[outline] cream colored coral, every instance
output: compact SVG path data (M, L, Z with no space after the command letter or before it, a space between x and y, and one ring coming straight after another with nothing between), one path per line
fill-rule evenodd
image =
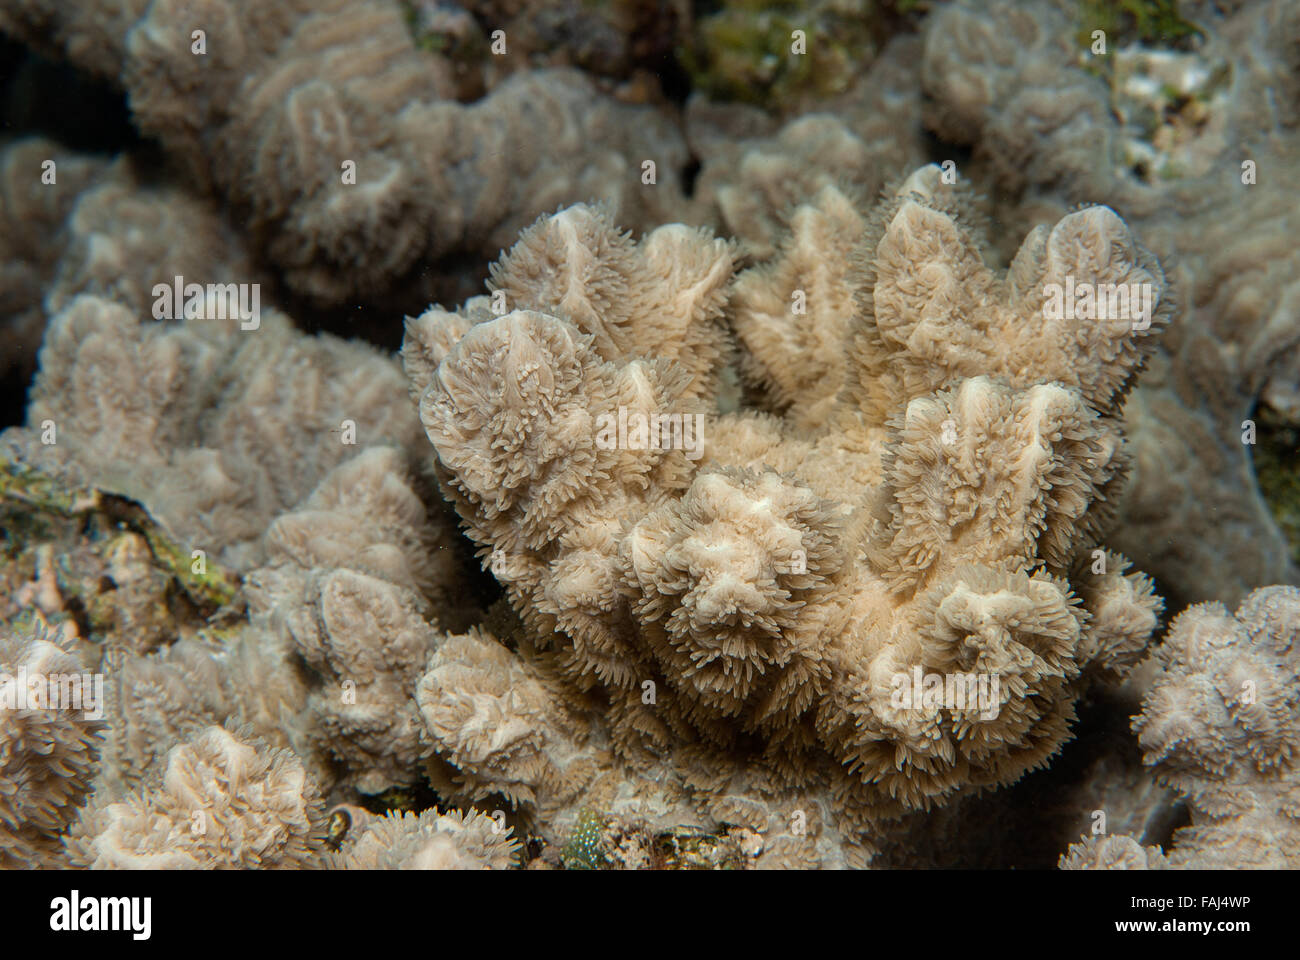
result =
M32 389L27 430L6 433L11 455L43 465L71 480L137 498L181 544L241 570L262 559L260 540L273 516L303 500L329 469L353 456L359 447L390 441L409 444L419 431L397 369L371 348L327 336L309 337L295 331L283 315L265 308L256 329L240 330L238 320L188 318L181 322L144 322L127 307L102 297L78 296L52 318L41 353L40 373ZM55 425L54 444L45 443L47 420Z
M892 37L878 56L860 70L847 92L816 102L816 112L793 118L780 126L764 112L735 103L711 103L698 93L687 102L685 119L688 142L702 163L693 198L713 211L723 233L740 241L748 254L761 260L771 257L789 226L791 211L829 185L866 201L876 197L896 173L924 162L930 150L922 138L920 80L921 44L917 36L902 32Z
M682 304L671 324L638 292L642 266L662 245L657 231L632 250L600 213L576 206L535 227L493 273L513 312L495 318L474 300L462 315L434 309L409 324L404 355L441 474L472 536L575 706L587 691L607 701L613 742L622 759L649 770L668 755L701 805L717 818L778 836L790 809L801 808L836 849L865 848L869 826L971 789L1010 782L1051 755L1065 738L1085 670L1122 672L1144 644L1158 606L1147 583L1110 554L1111 571L1083 576L1096 608L1082 607L1066 578L1095 547L1126 466L1116 412L1154 333L1169 320L1160 268L1107 208L1085 209L1031 235L1005 277L987 268L980 254L984 223L932 167L905 180L877 211L856 215L830 187L790 219L795 228L773 264L742 275L733 309L750 371L787 419L751 413L707 417L696 458L677 443L601 442L601 413L694 413L713 392L707 362L679 352L682 341L712 342L717 299L685 270L667 271L658 302ZM1043 312L1044 285L1067 279L1087 283L1148 283L1154 288L1151 322L1054 321ZM988 708L893 704L893 677L971 671L1001 684ZM857 252L817 249L819 238L852 235L856 216L869 226ZM801 394L798 379L828 360L841 378ZM815 293L813 334L797 311L780 312L798 290ZM679 234L677 257L698 265L706 238ZM444 722L434 738L457 744L457 723Z
M457 794L475 802L498 794L514 805L524 804L551 816L595 776L596 762L583 754L581 739L572 718L566 717L527 665L493 638L474 629L468 634L448 637L429 660L427 671L420 677L415 696L430 741L453 769Z
M508 869L514 865L520 845L509 827L501 828L497 819L479 811L440 811L433 809L418 813L390 813L382 817L368 817L360 823L353 821L344 850L331 856L332 865L342 869L455 870Z
M259 0L214 0L196 9L187 4L135 2L103 10L97 0L35 0L0 11L0 28L125 88L139 130L159 141L190 182L215 193L248 227L254 247L276 264L297 291L326 300L377 293L403 282L421 257L493 253L539 213L574 200L600 198L619 204L625 217L648 224L676 217L686 208L679 177L690 157L670 119L651 107L622 104L599 91L579 70L561 69L517 72L476 102L463 103L452 59L418 49L407 27L405 8L395 0L293 0L268 7ZM641 183L641 164L655 162L654 183ZM203 30L203 53L195 52L194 30Z
M269 563L248 575L249 595L259 652L290 673L307 671L304 715L294 720L295 744L309 756L325 759L363 793L379 793L391 785L415 782L429 749L420 742L421 726L414 698L416 681L443 637L432 612L456 620L465 601L456 594L461 581L450 531L415 492L416 483L401 452L391 447L375 447L334 468L307 500L272 523L265 540Z
M322 850L324 814L317 787L291 752L266 746L222 727L212 726L169 750L159 783L116 802L91 802L66 841L75 864L101 869L195 869L309 866L316 862Z
M0 375L7 376L15 370L25 377L30 375L45 324L44 299L61 252L60 228L80 193L103 173L104 163L100 159L72 153L52 141L31 136L8 144L0 152L0 245L0 315L3 319L4 349L0 353ZM53 172L53 182L46 181L46 172Z
M1165 859L1159 847L1155 846L1144 847L1131 837L1120 835L1106 836L1089 836L1079 843L1071 844L1067 852L1060 859L1059 868L1065 870L1149 870L1166 868Z
M1214 599L1235 604L1253 588L1271 583L1299 582L1286 543L1260 494L1251 466L1252 446L1244 431L1261 397L1286 407L1297 386L1292 358L1300 345L1294 235L1299 228L1290 185L1300 93L1295 84L1294 54L1300 19L1293 4L1270 0L1183 14L1200 32L1193 49L1176 51L1111 35L1106 55L1091 55L1067 9L1057 2L957 2L937 8L926 24L922 78L927 92L926 123L945 139L974 148L965 173L991 189L1005 223L1033 223L1100 196L1121 212L1170 270L1185 320L1165 339L1126 412L1134 472L1113 542L1161 580L1179 604ZM1170 117L1194 116L1175 144L1160 141ZM1157 102L1135 112L1126 108L1131 87L1141 87Z
M1154 657L1160 670L1133 724L1147 763L1153 765L1162 779L1185 796L1192 812L1192 826L1176 831L1169 855L1171 866L1198 868L1295 868L1300 862L1300 783L1296 771L1300 742L1300 693L1295 682L1300 663L1300 588L1278 586L1256 590L1245 599L1232 616L1220 603L1199 604L1179 614Z
M0 868L23 868L62 865L59 836L74 819L89 790L101 748L102 704L94 705L94 676L78 658L58 644L53 636L0 636ZM46 698L57 692L60 698L81 691L82 701L52 703ZM76 678L74 688L66 678Z

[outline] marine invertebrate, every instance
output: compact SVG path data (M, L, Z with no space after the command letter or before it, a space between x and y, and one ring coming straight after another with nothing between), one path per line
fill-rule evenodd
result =
M1165 859L1159 847L1152 846L1144 847L1128 836L1122 835L1091 836L1076 844L1071 844L1067 852L1062 855L1059 865L1061 870L1142 870L1166 868Z
M419 814L391 813L382 817L369 816L351 825L343 850L330 856L331 864L342 869L468 870L473 869L507 869L512 867L520 845L507 826L503 830L492 816L479 812L425 810Z
M299 760L288 750L273 748L219 726L211 726L170 750L157 782L116 802L91 801L66 841L74 865L102 868L198 869L203 868L300 867L312 865L320 853L324 834L324 809L315 786Z
M1294 47L1300 24L1294 5L1270 2L1242 4L1215 14L1202 5L1187 12L1204 36L1194 52L1171 54L1110 37L1107 54L1093 55L1078 43L1064 9L1050 2L996 4L953 3L927 20L922 78L926 92L926 123L946 140L973 146L972 177L998 188L1000 220L1018 223L1057 216L1070 204L1104 198L1134 226L1170 270L1187 318L1164 340L1126 411L1135 470L1114 542L1165 583L1177 603L1214 599L1237 603L1251 588L1300 578L1254 481L1249 427L1260 398L1285 410L1295 392L1296 303L1294 236L1297 226L1287 170L1295 153L1297 110ZM1151 132L1148 109L1128 110L1126 88L1137 69L1140 89L1165 90L1157 79L1167 73L1188 87L1161 109L1162 115L1195 102L1197 117L1176 131Z
M1114 834L1076 844L1061 862L1072 866L1289 863L1294 697L1277 691L1294 666L1277 639L1291 595L1180 620L1168 656L1135 672L1162 605L1118 548L1157 568L1174 596L1237 595L1255 583L1292 576L1261 513L1239 431L1259 400L1293 419L1298 408L1290 206L1274 216L1296 119L1297 16L1281 3L1191 4L1204 42L1170 50L1132 44L1090 61L1059 2L936 5L923 37L895 35L854 75L840 54L864 33L811 39L834 95L773 102L777 116L689 96L681 116L638 71L697 13L674 0L631 0L599 9L527 0L169 3L19 0L0 10L0 26L121 86L160 166L79 157L38 140L3 149L0 299L29 339L51 318L26 426L5 434L0 472L0 624L58 623L69 662L105 675L105 726L15 831L0 815L0 856L6 863L115 866L545 867L1046 866L1097 808ZM588 197L535 223L493 269L487 295L410 319L401 375L379 349L298 332L273 302L318 328L384 341L401 310L474 287L482 253L509 244L537 211ZM1088 317L1046 305L1050 289L1132 291L1136 315ZM262 290L266 306L246 329L217 310L226 283ZM37 196L17 173L51 150L66 170L58 191ZM1159 666L1140 729L1152 766L1114 738ZM217 285L168 318L155 289L177 279ZM1173 788L1192 798L1194 826L1163 851ZM1247 702L1244 681L1260 679L1274 695ZM1265 175L1246 190L1239 150ZM485 45L494 25L505 27L508 54ZM484 576L461 569L477 548Z
M1160 669L1133 725L1148 764L1185 797L1191 809L1192 825L1176 832L1168 857L1172 867L1211 868L1294 868L1300 864L1300 782L1296 773L1300 703L1296 680L1300 667L1300 588L1278 586L1254 590L1231 615L1220 603L1206 603L1187 609L1174 620L1166 640L1152 655Z
M0 868L27 868L58 863L61 834L73 820L88 791L100 749L103 702L96 702L93 679L78 657L66 650L60 634L43 631L40 636L0 635Z
M914 169L928 158L920 137L919 38L905 34L894 37L844 93L818 102L815 112L793 117L783 123L756 108L715 104L696 94L688 104L685 119L688 142L703 164L692 197L716 220L724 234L738 239L749 254L762 261L771 257L794 209L825 186L834 185L861 203L872 200L898 171Z
M0 350L0 376L5 376L16 366L29 376L45 325L42 301L59 257L58 230L81 191L101 174L105 161L71 152L44 138L31 137L8 144L0 151L0 256L0 327L4 332L4 342Z
M1158 603L1141 576L1083 570L1125 469L1116 412L1154 332L1169 319L1160 268L1109 209L1091 207L1030 235L1005 279L984 266L965 202L930 167L917 173L865 221L873 225L860 247L867 273L831 264L808 317L760 309L818 286L801 244L825 231L790 235L773 265L738 278L734 323L752 376L786 419L750 412L710 416L698 449L663 426L709 409L726 340L719 319L731 272L729 248L699 233L668 226L633 244L600 212L580 205L538 222L493 270L493 286L512 312L496 317L481 300L454 314L435 307L410 323L403 354L446 490L526 625L537 661L576 709L593 695L610 717L610 734L621 761L654 770L671 754L673 773L708 814L770 835L773 857L859 863L870 854L870 830L910 809L925 809L967 790L1007 783L1048 758L1065 737L1084 670L1131 665L1154 625ZM1068 275L1085 282L1147 282L1157 293L1147 324L1041 319L1041 288ZM893 677L913 672L983 674L1001 684L984 716L973 705L897 704ZM777 386L813 352L842 351L843 375L792 396ZM814 826L797 854L777 834L792 807ZM843 207L824 191L802 224L825 226ZM802 410L813 406L826 412L820 430ZM613 412L629 429L601 434ZM435 738L454 743L457 731L433 729ZM857 302L849 319L835 306Z
M224 0L199 13L183 5L137 3L103 11L94 0L72 3L27 2L0 10L0 28L124 87L140 131L159 139L192 182L213 190L242 213L252 233L252 247L278 266L294 289L322 300L375 294L400 281L420 259L496 251L537 214L562 202L599 197L619 204L629 222L673 219L683 203L677 180L688 159L678 131L653 108L622 104L600 94L582 73L569 69L514 73L477 103L458 103L459 83L453 65L440 55L417 49L397 1L282 3L274 13L246 0ZM655 185L642 186L641 164L656 161ZM541 143L549 148L536 156L518 147Z
M260 539L273 516L302 500L331 467L351 457L360 445L390 441L409 445L419 429L407 403L400 371L371 348L324 335L313 338L299 335L282 314L269 310L259 315L257 329L241 330L239 320L191 316L179 323L144 321L114 300L79 295L51 320L41 353L41 370L32 388L27 430L7 431L8 458L38 465L81 486L87 482L138 499L180 544L242 570L260 560Z
M416 681L443 636L430 616L434 608L454 617L453 601L458 578L446 531L431 523L425 505L413 492L402 454L392 448L372 448L335 468L305 502L276 520L267 532L268 565L250 573L250 608L263 655L279 659L289 673L304 669L311 677L305 687L305 716L295 722L299 749L306 755L324 758L351 777L361 792L372 793L417 779L428 749L420 740L421 726L414 698Z

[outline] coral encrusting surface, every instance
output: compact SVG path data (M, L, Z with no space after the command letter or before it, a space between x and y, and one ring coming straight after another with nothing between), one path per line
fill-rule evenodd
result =
M1012 781L1048 760L1068 736L1075 698L1090 677L1122 673L1140 657L1161 607L1147 579L1098 545L1126 471L1119 407L1152 341L1169 317L1160 267L1110 209L1091 206L1031 233L1005 275L984 265L985 228L966 197L929 166L908 177L876 209L860 214L831 187L797 210L774 260L738 274L728 244L682 226L662 227L634 243L599 210L575 205L535 224L493 270L493 294L452 313L436 307L410 322L403 355L444 488L526 627L513 652L479 637L457 656L456 682L422 686L421 710L444 718L433 730L435 749L455 766L473 752L465 780L534 778L529 790L581 795L584 760L537 718L548 711L586 717L621 763L644 772L645 794L681 789L706 819L748 826L765 837L768 864L867 862L875 830L904 813ZM1151 284L1156 305L1147 322L1047 320L1042 290L1071 276L1074 282ZM714 401L730 347L727 316L738 334L739 366L771 410L718 414ZM992 680L985 702L898 701L898 676ZM473 750L491 702L499 751ZM484 704L447 723L453 700ZM505 673L519 676L517 696L496 688Z

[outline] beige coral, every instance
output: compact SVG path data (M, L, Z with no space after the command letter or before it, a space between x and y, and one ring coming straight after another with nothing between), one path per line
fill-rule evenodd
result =
M44 138L26 138L6 145L0 152L0 276L0 327L5 333L0 353L0 376L8 376L14 369L25 377L30 375L45 324L43 300L61 251L60 228L80 193L103 172L103 161L73 153Z
M50 322L28 411L30 430L6 433L11 455L67 476L70 483L93 485L136 498L181 543L243 570L261 560L260 538L273 516L304 499L327 470L354 455L358 448L388 440L407 445L418 435L399 372L372 348L324 335L309 338L295 331L284 316L268 308L256 329L238 330L238 322L194 317L178 322L141 322L127 307L108 299L85 295L74 298Z
M793 210L824 187L833 186L863 200L872 200L899 170L911 169L925 161L928 152L922 141L919 70L921 57L919 37L903 32L891 38L879 55L855 76L846 91L817 101L814 111L780 125L763 111L736 103L710 103L697 93L687 104L685 122L688 141L703 163L693 196L714 217L725 234L736 237L750 255L763 260L774 254Z
M333 469L305 502L276 520L266 534L267 565L250 573L247 582L257 655L275 663L288 692L299 690L304 698L303 714L291 722L293 744L307 756L324 759L362 792L373 793L417 779L429 750L421 741L421 726L414 697L416 681L443 637L432 612L453 621L457 618L459 574L450 532L412 489L415 482L399 450L376 446ZM306 685L288 679L305 671Z
M682 137L656 108L617 103L572 69L516 72L476 103L457 103L462 92L452 59L417 49L397 0L296 0L269 8L253 0L217 0L199 5L133 2L106 10L92 0L70 3L33 0L0 11L0 28L125 87L136 125L163 145L192 182L212 189L242 215L251 230L254 248L266 253L298 291L330 301L352 294L375 295L407 277L420 258L496 251L534 216L563 202L596 197L620 204L625 218L645 223L671 219L685 207L678 178L688 159ZM656 162L655 183L642 185L642 162ZM203 31L203 51L196 51L195 30Z
M974 788L1004 784L1045 761L1065 739L1084 668L1122 672L1142 647L1159 607L1144 579L1118 569L1078 574L1092 601L1084 608L1066 580L1095 547L1125 468L1117 411L1154 334L1170 317L1159 266L1107 208L1085 209L1031 235L1004 278L980 258L981 220L967 227L969 201L926 167L862 221L873 226L857 250L865 270L802 246L855 222L832 187L823 189L771 265L740 277L734 321L760 389L840 349L843 379L774 399L787 421L752 412L708 417L698 451L664 433L601 435L602 415L696 414L715 393L717 361L679 351L681 342L723 343L716 319L730 269L660 271L659 302L675 305L670 324L639 292L644 266L664 246L658 230L630 249L601 212L575 206L536 226L493 272L510 313L498 317L475 300L459 315L436 309L409 323L404 357L447 491L571 701L583 690L608 702L613 742L623 760L651 768L670 752L688 789L719 819L778 835L791 808L861 863L872 825ZM1050 320L1042 311L1043 286L1070 276L1077 282L1151 284L1156 306L1147 323ZM914 669L943 675L971 671L1002 683L991 711L891 703L891 680ZM779 313L808 274L831 297L811 301L813 336L798 313ZM707 262L708 238L667 228L687 266ZM826 316L851 302L852 318ZM455 743L450 726L434 736Z
M368 817L360 823L353 821L343 850L330 856L331 865L341 869L455 870L508 869L513 866L520 846L508 827L502 828L497 819L478 811L440 811L433 809L418 813L390 813L382 817Z
M290 751L272 748L219 726L211 726L170 750L158 782L115 802L91 801L66 840L74 864L101 869L293 868L316 864L323 849L324 809L316 787L299 760Z
M1071 844L1067 852L1061 856L1059 868L1065 870L1149 870L1166 868L1165 859L1159 847L1153 846L1144 847L1132 838L1125 835L1089 836L1079 843Z
M61 636L43 634L39 636L0 636L0 869L61 865L60 835L74 819L88 792L100 751L103 703L94 704L94 678L79 658L65 649Z
M999 3L958 2L940 7L927 22L922 78L927 94L926 123L944 139L974 147L969 175L995 189L1000 219L1025 224L1058 215L1070 205L1103 197L1141 233L1146 244L1167 264L1185 317L1163 342L1126 412L1135 471L1113 542L1161 580L1179 603L1215 599L1237 603L1250 589L1270 583L1297 582L1298 574L1254 479L1245 425L1261 398L1289 412L1296 392L1297 296L1294 236L1298 228L1290 184L1300 100L1293 75L1300 20L1294 5L1270 0L1186 11L1202 34L1193 51L1176 51L1111 37L1105 57L1090 55L1066 6L1049 1ZM1130 109L1131 88L1161 91L1155 102ZM1193 109L1197 119L1174 137L1168 120Z
M1233 616L1219 603L1200 604L1180 613L1154 657L1160 670L1133 725L1148 762L1164 780L1185 796L1192 812L1192 825L1175 833L1169 864L1182 868L1295 868L1300 862L1300 781L1296 776L1300 698L1295 679L1300 666L1300 588L1278 586L1256 590L1243 601Z

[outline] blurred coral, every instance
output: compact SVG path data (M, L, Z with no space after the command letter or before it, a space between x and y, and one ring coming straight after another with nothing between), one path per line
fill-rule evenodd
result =
M682 137L655 107L621 103L601 93L582 72L566 68L514 72L476 103L457 102L464 91L453 53L418 48L402 6L395 0L286 0L269 7L260 0L218 0L195 10L187 4L131 2L105 7L96 0L26 0L0 9L0 29L125 88L137 128L160 141L188 181L223 198L248 226L252 247L278 267L295 290L326 302L379 293L428 258L490 254L508 243L529 220L560 203L599 198L618 205L625 222L645 224L675 219L686 209L679 178L688 160ZM508 33L501 48L479 56L527 58L526 48L511 50ZM655 178L643 184L642 163L654 161Z
M1067 8L1049 0L954 3L939 8L926 24L923 70L927 124L947 141L973 146L971 177L997 192L999 218L1013 224L1055 218L1072 204L1103 198L1132 224L1165 264L1184 318L1163 342L1126 411L1135 471L1114 541L1161 581L1179 602L1216 599L1235 604L1253 587L1300 580L1252 474L1252 439L1246 425L1262 397L1296 416L1299 285L1294 236L1300 225L1288 175L1296 150L1300 100L1294 77L1300 13L1293 4L1264 0L1213 12L1203 3L1188 12L1202 38L1191 53L1148 46L1125 35L1109 36L1106 55L1090 54L1075 36ZM1155 104L1129 102L1142 91L1160 92ZM1085 35L1097 24L1081 23Z

